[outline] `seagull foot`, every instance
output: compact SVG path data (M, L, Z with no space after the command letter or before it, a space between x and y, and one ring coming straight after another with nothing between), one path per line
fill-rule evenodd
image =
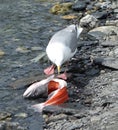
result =
M48 75L54 74L54 70L55 66L53 65L50 66L45 69L44 68L44 72L47 76Z
M62 79L67 80L67 79L69 75L65 72L64 73L57 75L57 77Z

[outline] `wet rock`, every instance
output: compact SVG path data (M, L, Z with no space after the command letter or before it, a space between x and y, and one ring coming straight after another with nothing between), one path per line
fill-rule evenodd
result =
M65 15L60 18L68 20L74 19L77 19L79 17L75 15L70 15L72 14L68 15Z
M88 34L99 40L101 39L101 40L105 38L103 37L105 37L111 33L111 32L115 32L118 36L118 28L114 26L103 26L95 28L88 32Z
M27 113L18 113L13 116L21 118L26 118L28 116Z
M16 48L16 52L25 53L31 52L32 51L27 48L22 46L23 47L20 47Z
M1 112L0 115L0 120L8 120L6 119L11 118L12 114L7 112Z
M106 10L104 11L97 11L91 14L97 19L105 19L109 16L111 12L107 12Z
M31 50L34 51L39 51L43 50L43 48L38 46L31 47Z
M118 58L95 58L94 61L97 65L98 64L114 69L118 69Z
M65 3L61 3L63 4L58 3L53 6L50 10L50 13L55 14L67 14L65 13L69 12L70 8L72 7L73 3L69 2Z
M0 58L4 56L5 54L6 53L2 50L0 50Z
M76 11L82 11L86 9L86 2L84 1L77 0L79 1L75 2L75 3L72 7L73 10Z
M105 47L113 47L118 46L118 41L107 41L109 40L102 42L101 45Z
M89 15L87 15L81 19L80 20L80 26L90 28L88 29L92 28L91 29L95 27L96 25L97 27L97 23L98 21L94 16L87 14Z

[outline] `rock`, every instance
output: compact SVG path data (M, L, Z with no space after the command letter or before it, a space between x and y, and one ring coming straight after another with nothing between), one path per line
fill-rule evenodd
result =
M2 113L4 112L0 113L0 120L7 120L7 118L9 118L13 115L10 113L6 112Z
M22 46L23 47L20 47L16 48L16 52L25 53L31 52L32 51L27 48Z
M94 61L96 64L100 64L107 67L114 69L118 69L118 58L95 58Z
M67 115L65 114L60 114L53 116L53 115L49 117L47 121L45 121L49 123L50 122L55 122L55 121L67 119Z
M105 47L111 47L118 46L118 41L110 41L106 40L108 41L101 42L101 45Z
M86 9L86 5L85 1L80 1L80 0L76 2L75 3L72 7L73 10L76 11L82 11Z
M98 20L93 16L88 14L89 15L87 15L81 19L80 20L80 26L84 27L88 27L92 29L93 28L96 26L97 26L97 24Z
M118 26L118 20L107 20L105 24L105 25L110 26Z
M69 14L71 15L65 15L60 18L68 20L75 19L78 17L75 15Z
M29 115L26 113L18 113L14 116L17 117L22 118L20 117L25 118Z
M113 50L109 52L109 56L111 56L117 58L118 58L118 48L114 48Z
M92 15L97 19L106 19L111 12L109 12L105 10L106 11L97 11L91 14Z
M58 3L53 6L50 10L50 13L55 14L65 14L70 11L68 10L72 7L73 3L69 2L66 3L61 3L63 4Z
M99 40L105 39L103 38L107 36L112 32L115 32L118 36L118 28L115 26L103 26L95 28L88 32L88 34Z
M0 51L0 58L5 55L5 52L1 50Z
M107 2L98 2L94 5L101 8L102 9L106 9L111 7L111 2L109 1L105 1Z
M39 51L43 50L43 48L38 46L34 46L36 47L31 47L31 50L34 51Z
M18 122L7 122L3 121L1 122L0 123L0 130L27 130L27 129L21 126L20 126Z
M5 130L5 122L3 121L1 122L0 123L0 130Z
M95 123L101 120L102 119L98 116L95 116L91 117L91 122L94 123Z

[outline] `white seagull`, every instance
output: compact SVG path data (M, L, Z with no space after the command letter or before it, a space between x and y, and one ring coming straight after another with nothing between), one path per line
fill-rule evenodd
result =
M73 24L69 26L68 27L61 30L55 33L50 40L48 46L47 44L46 51L47 55L51 62L57 66L58 74L60 74L60 68L64 62L68 61L74 56L77 51L77 48L78 44L77 44L79 36L83 29L84 28L79 27L76 25ZM54 66L51 66L49 69L49 67L43 71L47 74L52 74L53 72L54 71L50 71L54 69Z

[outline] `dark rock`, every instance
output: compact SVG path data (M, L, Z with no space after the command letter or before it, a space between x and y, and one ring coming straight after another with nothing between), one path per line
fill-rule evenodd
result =
M93 60L95 61L94 62L97 64L100 64L107 67L114 69L118 69L118 59L116 58L97 58Z
M86 9L86 3L83 1L77 1L72 7L73 10L76 11L82 11Z
M91 68L93 69L89 69L86 73L88 75L89 75L93 76L99 73L99 69L95 68Z
M73 2L73 0L62 0L62 2Z
M92 10L93 9L93 5L89 4L88 4L86 8L86 10Z
M101 45L105 47L111 47L109 46L113 47L111 46L115 47L113 46L118 46L118 41L107 41L109 40L102 42Z
M96 18L99 19L104 19L108 17L111 12L107 12L106 10L104 11L99 12L101 11L97 11L91 14Z

